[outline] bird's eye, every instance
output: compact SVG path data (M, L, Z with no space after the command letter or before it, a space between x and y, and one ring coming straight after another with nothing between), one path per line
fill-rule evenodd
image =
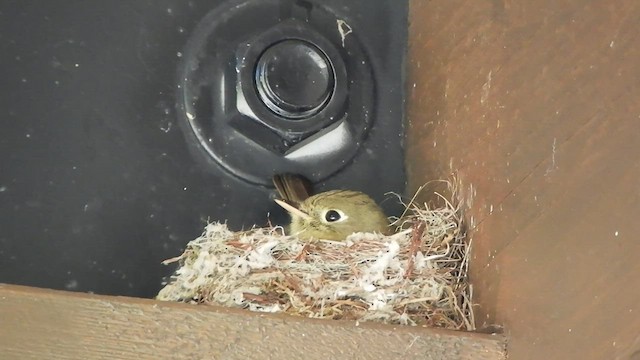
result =
M341 219L341 215L335 210L330 210L326 212L325 216L325 220L328 222L333 222L337 221Z

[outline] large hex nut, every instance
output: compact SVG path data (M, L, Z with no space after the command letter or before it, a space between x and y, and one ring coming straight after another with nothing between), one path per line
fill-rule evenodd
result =
M296 20L291 20L279 24L238 46L236 53L236 105L239 113L245 116L236 119L236 127L241 133L249 129L254 133L258 128L244 124L237 124L238 121L253 121L261 126L263 131L269 131L279 136L278 143L284 141L289 147L327 128L341 119L344 114L347 88L346 71L343 61L332 44L319 34L307 28ZM270 148L275 148L270 144L263 144ZM253 136L257 134L253 133L244 135ZM262 139L269 136L257 136Z
M345 17L319 3L294 0L230 0L209 12L195 28L181 54L178 66L177 113L189 147L206 168L215 172L218 166L251 183L269 186L273 173L291 172L304 175L315 182L330 176L346 166L355 156L365 141L379 111L376 107L376 66L355 31L345 40L341 25ZM289 68L300 71L291 75L287 73ZM317 83L305 87L305 81Z

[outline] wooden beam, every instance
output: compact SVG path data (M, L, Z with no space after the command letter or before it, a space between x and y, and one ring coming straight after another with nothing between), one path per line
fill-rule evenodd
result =
M640 25L640 2L632 0L500 1L410 0L407 77L407 136L406 155L410 189L431 180L447 178L453 170L458 173L459 189L464 192L465 216L473 242L469 273L474 287L477 326L501 324L508 335L508 352L511 359L640 359L640 261L640 221L640 78L638 32Z
M412 359L505 359L504 338L496 335L457 332L425 328L384 326L378 324L308 319L284 315L260 314L235 309L162 302L152 300L66 292L0 284L0 347L3 359L205 359Z

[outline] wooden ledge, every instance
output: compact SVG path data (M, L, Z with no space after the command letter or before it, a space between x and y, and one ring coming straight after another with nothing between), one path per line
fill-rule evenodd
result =
M307 319L284 315L260 314L234 309L163 302L143 299L85 294L0 284L0 345L4 359L203 359L409 359L505 359L505 340L500 336L411 327L396 327L377 324Z

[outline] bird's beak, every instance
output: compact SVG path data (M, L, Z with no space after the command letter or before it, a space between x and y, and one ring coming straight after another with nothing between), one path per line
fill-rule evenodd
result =
M274 199L275 202L286 210L293 215L295 215L308 220L312 217L308 214L295 207L288 203L282 200L276 199Z

